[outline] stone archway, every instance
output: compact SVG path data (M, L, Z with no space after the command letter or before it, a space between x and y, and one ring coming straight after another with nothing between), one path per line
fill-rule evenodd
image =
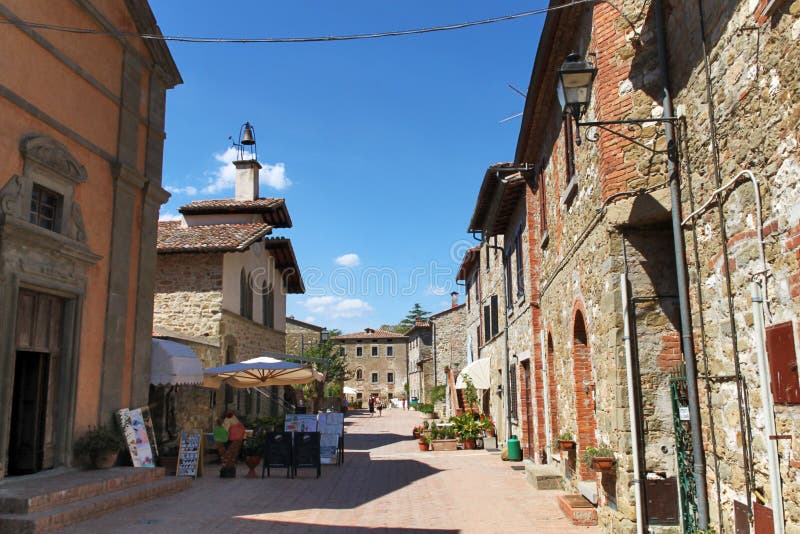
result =
M592 377L592 370L586 325L583 313L578 309L574 317L572 354L577 430L578 459L587 447L597 445L594 393L594 385ZM587 480L592 478L592 472L580 462L579 473L581 480Z

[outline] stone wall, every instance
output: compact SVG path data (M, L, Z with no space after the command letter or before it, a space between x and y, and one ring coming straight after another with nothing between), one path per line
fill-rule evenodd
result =
M409 337L408 346L408 371L409 397L417 397L420 402L429 402L426 393L430 391L426 384L432 383L432 380L425 380L425 376L424 369L428 367L432 368L432 355L431 332L430 328L420 329L415 328L408 332Z
M285 352L288 354L300 355L311 348L319 345L321 341L321 332L322 328L311 325L307 326L291 319L287 317L286 324L286 343Z
M161 326L185 335L201 337L219 337L222 305L222 254L159 254L157 260L154 312L154 325Z
M432 385L447 385L447 375L445 369L450 368L456 377L459 371L467 365L466 334L466 305L462 304L431 316L434 335L433 341L434 345L433 350L435 357L435 365L429 365ZM447 399L451 394L448 389L445 397L435 405L435 411L441 415L448 417L455 414L447 412Z

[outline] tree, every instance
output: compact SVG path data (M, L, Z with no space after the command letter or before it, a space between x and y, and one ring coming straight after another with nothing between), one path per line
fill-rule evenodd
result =
M419 303L415 303L412 308L403 320L397 325L403 328L403 332L407 331L414 327L417 319L426 319L431 313L424 310Z
M316 370L323 374L323 379L320 383L316 381L304 386L304 396L320 401L325 395L325 391L334 392L338 389L332 385L339 385L353 377L353 373L349 368L346 361L339 348L333 341L329 340L307 350L305 356L321 360L312 364Z

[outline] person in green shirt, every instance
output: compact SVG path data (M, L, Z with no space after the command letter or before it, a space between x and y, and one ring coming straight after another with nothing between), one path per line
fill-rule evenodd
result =
M216 449L219 453L221 459L225 452L226 448L226 444L228 440L228 432L227 428L223 424L223 419L218 417L217 424L214 428L213 432L214 440L214 445Z

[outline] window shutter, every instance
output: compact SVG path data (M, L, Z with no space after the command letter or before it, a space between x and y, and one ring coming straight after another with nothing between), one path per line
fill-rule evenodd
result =
M793 327L791 321L766 328L766 344L770 368L771 387L774 403L779 404L800 404L800 380L798 376L798 367L795 349Z
M499 332L498 313L498 298L496 294L491 297L491 337L495 336Z

